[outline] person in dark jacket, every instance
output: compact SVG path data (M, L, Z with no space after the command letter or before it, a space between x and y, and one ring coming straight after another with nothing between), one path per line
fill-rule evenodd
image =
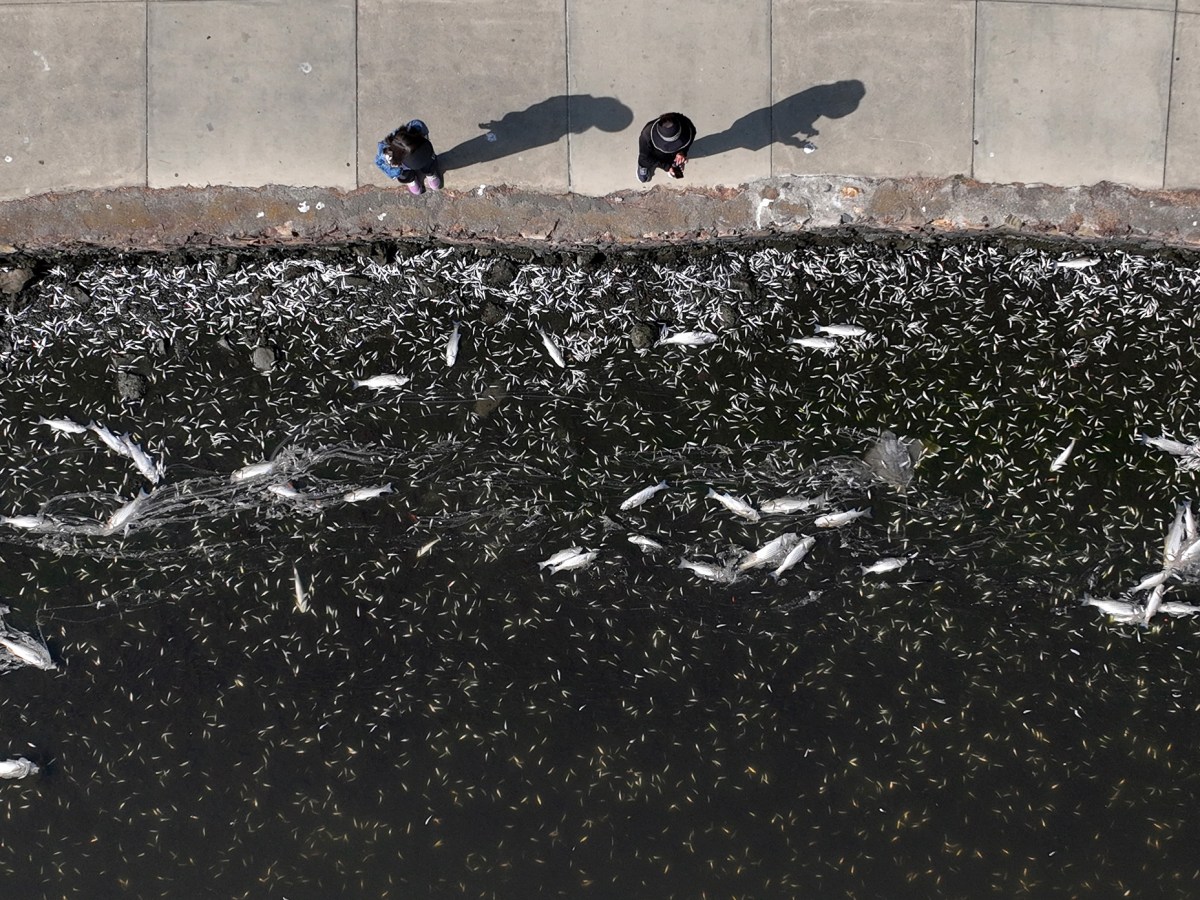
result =
M695 125L685 115L671 111L646 124L639 137L639 149L637 175L640 182L645 183L651 181L655 168L664 170L677 179L683 177L683 168L687 161L687 153L696 137Z
M387 175L406 185L412 194L421 194L426 188L436 191L442 187L442 181L438 166L437 157L429 138L428 128L422 120L415 119L399 127L378 143L376 165Z

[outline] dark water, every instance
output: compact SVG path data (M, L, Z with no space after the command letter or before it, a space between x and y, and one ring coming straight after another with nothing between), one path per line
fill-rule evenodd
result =
M950 245L714 249L589 263L503 260L445 249L402 252L395 260L334 253L285 259L71 261L57 265L7 313L8 352L0 411L0 515L44 515L45 529L0 528L0 595L11 627L45 635L61 671L15 670L3 675L0 757L25 756L43 767L37 776L4 784L0 876L14 897L423 897L1192 896L1197 890L1199 621L1158 617L1147 628L1112 623L1082 596L1117 596L1161 565L1163 533L1197 477L1135 436L1198 437L1196 266L1109 250L1089 269L1055 267L1075 253L966 242ZM149 483L93 434L56 435L38 417L102 422L166 463L166 475L126 530L88 533ZM775 581L760 568L727 585L678 569L680 558L720 563L788 531L819 536L811 556ZM860 461L885 427L930 448L906 492L877 480ZM760 502L783 495L828 496L828 508L748 523L705 497L710 487ZM715 332L711 346L634 348L635 325ZM871 332L825 352L788 343L821 325L855 323ZM551 574L535 563L570 545L599 551L591 567ZM817 513L870 506L873 515L836 530L814 528ZM146 375L144 400L121 402L113 386L117 368ZM354 388L351 381L386 372L412 377L401 390ZM234 484L231 471L273 457L275 475ZM670 489L625 513L621 500L664 478ZM875 576L861 570L882 557L906 557L903 569ZM391 494L346 504L347 490L389 484ZM250 364L258 344L278 354L269 374ZM455 320L463 339L453 368L443 352ZM1177 579L1170 599L1200 601L1188 578ZM537 329L553 337L569 367L552 362ZM628 535L653 536L665 549L645 554ZM288 501L266 488L290 480L302 498ZM1057 473L1049 464L1074 437L1076 451ZM297 610L297 576L310 609Z

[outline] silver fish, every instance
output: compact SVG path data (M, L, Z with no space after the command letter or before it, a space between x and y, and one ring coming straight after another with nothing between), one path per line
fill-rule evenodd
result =
M1131 589L1130 593L1136 593L1142 591L1150 590L1164 583L1171 573L1169 569L1165 569L1157 573L1148 576Z
M109 533L113 533L132 520L145 500L149 496L145 490L141 490L136 497L115 511L105 523L104 530Z
M381 389L396 389L401 388L408 384L412 379L408 376L389 374L383 374L352 381L352 387L356 388Z
M1172 525L1169 530L1164 541L1164 551L1163 555L1164 563L1168 565L1176 561L1182 549L1185 531L1185 503L1178 503L1176 515Z
M765 501L759 505L759 512L765 514L787 514L799 512L826 505L828 499L824 494L817 497L804 497L788 496Z
M0 779L19 779L36 774L40 771L38 766L24 757L19 757L14 759L0 760Z
M857 509L823 515L816 518L813 523L815 527L828 528L836 528L865 516L869 516L872 511L868 508L864 509Z
M908 558L898 557L884 558L862 568L862 574L881 574L891 572L899 569L908 563Z
M1096 265L1100 262L1099 258L1093 257L1079 257L1071 259L1055 261L1054 264L1058 269L1079 270L1089 268Z
M442 538L438 536L427 542L419 547L416 553L416 558L420 558L427 554L439 543Z
M161 481L163 470L161 462L156 464L140 445L130 440L128 436L124 436L119 439L126 449L126 453L139 471L151 484L156 485Z
M783 573L796 565L804 559L815 545L817 538L810 536L805 536L790 550L775 570L771 573L773 578L778 579Z
M800 539L799 535L795 533L786 533L776 537L742 559L737 566L738 571L744 571L769 564L777 560L793 548Z
M8 525L16 528L29 529L39 529L47 527L51 525L50 521L40 516L26 515L19 515L15 516L0 516L0 524Z
M1086 605L1094 606L1120 622L1128 623L1141 620L1143 615L1140 607L1136 604L1130 602L1085 596L1082 602Z
M94 422L88 426L101 440L105 444L113 451L122 456L129 456L129 449L124 439L118 436L102 425Z
M555 363L560 367L567 368L567 364L562 354L554 340L542 329L537 329L547 352Z
M290 481L285 483L279 483L268 485L267 490L276 495L286 499L299 499L303 497L303 494L295 488Z
M662 544L648 537L638 534L630 534L627 539L630 542L648 552L663 550L664 548Z
M56 432L67 434L76 434L83 433L89 430L87 425L81 424L69 419L61 418L50 418L40 417L38 423L49 427Z
M391 493L393 489L391 484L362 488L350 491L343 495L342 500L347 503L355 503L373 499L387 493Z
M837 349L839 345L837 341L831 338L819 337L803 337L789 339L789 343L811 349L828 350L832 350Z
M452 331L447 340L445 347L445 355L446 365L450 367L454 366L457 358L460 340L460 326L458 322L455 322Z
M856 325L840 324L833 324L829 325L817 325L815 331L836 337L857 338L869 336L869 332L864 328Z
M638 507L642 505L656 494L668 487L668 481L662 480L657 484L643 489L634 494L621 503L619 508L624 511Z
M304 587L297 567L293 566L293 573L295 604L298 611L303 614L309 612L308 594Z
M276 464L273 460L260 462L247 465L231 473L230 480L233 482L240 482L270 475L274 472Z
M727 567L722 567L706 563L698 562L685 559L680 559L679 568L689 571L704 579L721 583L731 583L737 579L737 572Z
M1200 613L1200 605L1176 601L1163 601L1159 608L1159 612L1172 616L1179 616L1194 615Z
M1050 466L1050 471L1055 472L1063 468L1073 453L1077 441L1073 437L1065 448L1052 462Z
M710 488L705 499L716 499L731 512L751 522L758 522L761 517L758 511L743 499L728 494L722 493Z
M538 563L538 568L550 568L568 559L578 555L584 552L582 547L578 546L573 546L557 552L542 562Z
M1142 434L1135 438L1141 444L1175 455L1187 455L1193 453L1196 449L1194 445L1163 437L1152 437Z
M550 574L555 574L562 571L574 570L586 567L592 563L598 555L598 551L591 551L580 553L563 560L549 568Z
M1164 584L1160 584L1153 589L1147 601L1143 615L1143 623L1148 624L1156 613L1157 613L1165 595L1166 587Z
M22 634L23 641L0 635L0 646L12 655L26 664L45 670L56 670L57 666L53 661L48 649L44 644L35 640L31 636Z
M704 331L682 331L668 336L660 337L658 344L668 344L686 346L701 346L710 344L719 340L719 335Z

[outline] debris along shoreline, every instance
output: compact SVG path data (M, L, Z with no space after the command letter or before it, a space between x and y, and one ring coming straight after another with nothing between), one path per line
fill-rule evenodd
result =
M164 251L195 247L310 246L420 239L459 244L565 248L590 245L611 247L681 243L853 228L904 234L994 233L1108 243L1127 248L1200 247L1200 190L1150 191L1107 183L1081 187L981 183L968 178L875 178L840 176L793 176L764 179L736 187L633 190L597 197L578 194L548 194L502 186L456 186L451 175L448 189L416 200L404 192L367 186L347 193L329 188L284 186L147 189L127 188L40 195L0 202L0 259L13 254L97 249Z

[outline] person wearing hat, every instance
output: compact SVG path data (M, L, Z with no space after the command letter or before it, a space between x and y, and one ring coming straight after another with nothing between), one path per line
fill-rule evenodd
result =
M646 124L639 137L639 150L637 176L641 183L650 182L655 168L666 170L673 178L682 178L688 150L696 137L695 125L685 115L671 111Z
M437 157L429 138L428 128L423 121L415 119L399 127L378 143L376 165L387 175L406 185L412 194L421 194L427 188L436 191L442 187L442 180L438 168Z

